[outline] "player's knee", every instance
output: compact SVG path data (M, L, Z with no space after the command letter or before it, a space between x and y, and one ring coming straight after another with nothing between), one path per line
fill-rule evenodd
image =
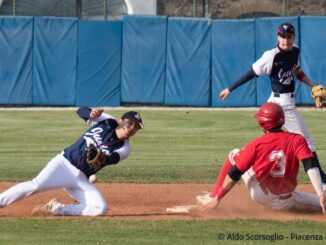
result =
M106 203L102 203L99 205L97 205L97 207L93 209L93 216L105 216L107 214L108 210L108 205Z
M238 148L234 148L236 149L231 150L229 154L229 161L230 161L232 165L236 165L235 164L233 159L236 154L240 151Z

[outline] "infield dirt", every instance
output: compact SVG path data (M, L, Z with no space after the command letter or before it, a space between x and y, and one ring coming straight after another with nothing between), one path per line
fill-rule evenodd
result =
M177 205L185 205L196 204L195 197L203 191L210 191L214 185L208 184L132 184L126 183L122 184L116 183L97 183L96 185L100 190L104 196L109 206L109 210L107 216L98 218L119 219L167 220L170 219L217 219L221 220L226 219L259 219L278 220L282 221L298 219L303 220L326 221L326 217L318 213L314 214L309 213L287 212L274 211L266 208L258 204L251 200L245 186L242 184L237 185L223 200L219 208L212 213L201 216L179 215L166 214L166 208ZM74 201L62 190L55 190L47 192L38 193L15 203L8 207L0 209L0 217L29 217L34 206L48 202L52 198L57 197L64 203L73 203ZM0 191L2 192L16 183L11 183L5 182L0 184ZM313 192L312 185L300 185L299 188L306 191Z

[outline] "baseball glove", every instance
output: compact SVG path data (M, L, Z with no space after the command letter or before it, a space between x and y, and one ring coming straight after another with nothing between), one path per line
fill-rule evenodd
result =
M100 149L98 149L92 144L90 144L87 150L87 155L86 159L88 163L91 167L93 169L96 171L103 167L104 166L104 162L107 157L105 153Z
M312 98L315 102L317 108L322 108L323 106L323 101L325 100L326 96L326 92L325 87L321 84L317 84L313 86L311 90L311 94Z

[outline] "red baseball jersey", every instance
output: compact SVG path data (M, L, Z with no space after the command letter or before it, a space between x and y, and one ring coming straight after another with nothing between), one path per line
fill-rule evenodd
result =
M297 187L297 177L299 166L299 160L313 157L311 150L310 150L304 137L298 134L280 131L282 132L277 132L267 133L260 137L252 141L242 148L239 153L234 156L235 163L238 169L244 172L252 167L255 174L256 178L260 184L262 189L266 189L275 194L283 194L291 192Z

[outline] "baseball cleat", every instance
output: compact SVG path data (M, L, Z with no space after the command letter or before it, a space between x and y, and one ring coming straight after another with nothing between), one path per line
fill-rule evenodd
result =
M33 216L49 216L53 215L52 210L54 205L60 204L59 199L55 198L51 200L49 202L45 204L39 205L33 208L32 213Z

